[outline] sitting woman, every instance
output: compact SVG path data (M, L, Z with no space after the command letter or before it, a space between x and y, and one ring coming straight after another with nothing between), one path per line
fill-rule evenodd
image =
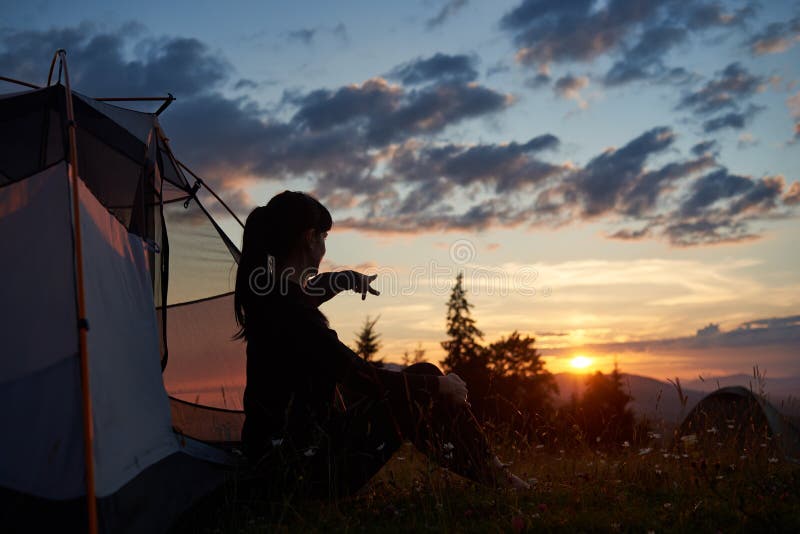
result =
M320 202L305 193L285 191L272 198L266 206L256 208L247 218L235 290L235 316L247 345L247 383L244 398L245 424L241 435L246 455L269 484L289 484L317 496L340 496L355 493L384 465L405 439L446 468L481 483L522 488L527 484L509 472L491 452L481 428L468 408L466 384L455 374L443 375L436 366L426 363L413 365L400 372L380 369L362 359L340 341L317 306L344 290L379 295L369 284L376 278L351 271L318 274L318 268L326 251L325 239L332 226L331 214ZM342 389L349 400L356 399L344 406Z

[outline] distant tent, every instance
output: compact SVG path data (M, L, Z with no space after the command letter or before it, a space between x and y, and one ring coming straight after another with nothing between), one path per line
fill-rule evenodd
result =
M734 447L735 450L756 455L763 454L772 457L781 457L795 462L800 461L800 433L794 424L763 397L742 386L734 386L719 389L711 393L698 402L678 428L677 438L693 442L696 446L709 449Z
M3 319L0 324L0 425L4 433L0 450L0 530L42 530L49 525L60 531L86 531L96 516L101 532L163 532L184 509L218 485L237 460L235 452L244 415L240 409L245 361L243 343L233 340L232 284L239 252L220 225L240 225L232 212L215 221L207 209L227 209L219 198L174 157L156 115L127 109L70 91L68 76L66 82L0 96L0 244L3 252L0 286ZM191 401L222 398L212 407ZM96 514L87 514L87 504L97 502ZM77 181L70 177L77 161ZM63 53L59 58L67 75ZM94 491L96 501L85 498Z

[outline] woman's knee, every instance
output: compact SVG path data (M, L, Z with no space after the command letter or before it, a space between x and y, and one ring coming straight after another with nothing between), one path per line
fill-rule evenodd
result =
M421 362L410 365L401 371L403 372L413 374L426 375L443 376L444 373L434 364L427 362Z

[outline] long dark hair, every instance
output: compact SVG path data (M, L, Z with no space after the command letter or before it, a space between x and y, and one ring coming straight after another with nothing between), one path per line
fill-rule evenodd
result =
M241 255L237 270L234 297L234 310L236 321L240 328L235 338L247 338L247 315L257 296L251 285L251 275L257 269L262 269L265 273L269 271L268 259L271 255L276 264L282 264L297 246L304 232L309 229L313 229L320 233L329 231L332 226L332 218L330 212L317 200L306 193L287 190L274 196L266 205L255 208L246 219L243 236Z

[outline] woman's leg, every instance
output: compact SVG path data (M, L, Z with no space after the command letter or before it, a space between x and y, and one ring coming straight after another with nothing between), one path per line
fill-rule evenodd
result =
M493 484L498 481L499 462L491 451L483 430L467 405L455 406L445 401L435 401L426 406L363 398L348 405L346 412L335 415L327 427L321 448L307 459L313 478L313 493L320 495L348 495L354 493L370 480L392 456L405 439L411 441L419 450L450 470L480 483ZM426 362L407 367L402 372L414 374L443 375L437 366Z
M410 408L398 406L393 410L403 433L417 448L443 466L461 475L481 483L494 483L496 476L495 470L491 468L493 456L487 439L479 423L467 405L455 406L446 401L434 401L430 406L415 406ZM425 362L407 367L403 372L417 374L443 376L441 370L435 365Z

